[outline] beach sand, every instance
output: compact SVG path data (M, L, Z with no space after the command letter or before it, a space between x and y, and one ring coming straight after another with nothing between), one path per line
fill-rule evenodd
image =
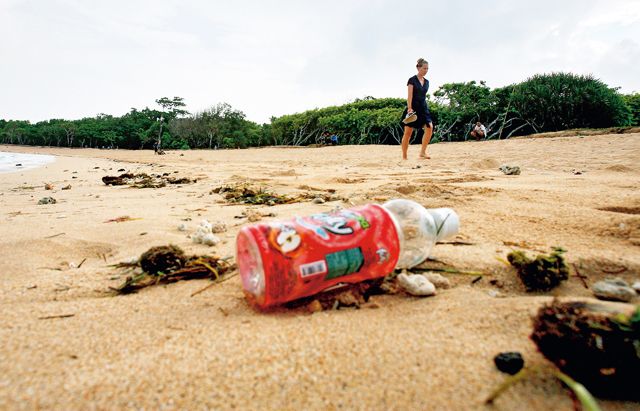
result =
M491 407L483 401L507 376L496 370L492 358L501 351L521 351L528 366L549 365L530 339L532 314L554 297L592 298L592 293L575 274L550 293L526 293L512 269L501 262L511 250L524 250L532 256L556 246L565 247L567 261L592 283L614 274L630 282L640 280L640 134L613 134L597 136L537 138L435 144L430 147L431 160L418 160L418 146L410 146L410 160L400 162L400 146L353 146L202 151L170 151L162 157L150 151L137 151L0 146L0 151L56 155L55 162L34 170L0 174L0 341L0 409L304 409L573 410L572 397L548 372L510 387ZM455 269L484 272L483 278L473 284L474 275L446 274L453 286L425 299L397 295L375 296L360 309L331 310L310 314L302 309L260 313L246 304L238 276L191 297L211 281L196 280L152 287L131 295L113 296L106 292L125 280L120 271L108 266L138 256L152 246L174 244L191 254L235 255L235 235L248 219L239 217L249 209L276 214L263 222L385 200L408 197L428 207L452 207L461 217L458 243L438 244L431 257ZM238 180L261 184L282 195L333 189L347 200L315 204L309 201L271 207L227 204L213 189ZM198 179L197 183L146 189L106 186L100 178L125 172L157 173ZM193 243L189 237L202 219L225 222L229 230L219 235L223 242L213 247ZM640 403L599 400L603 410L640 409ZM504 164L520 166L522 175L507 176L497 169ZM40 198L55 197L57 204L37 205ZM126 215L131 221L105 222Z

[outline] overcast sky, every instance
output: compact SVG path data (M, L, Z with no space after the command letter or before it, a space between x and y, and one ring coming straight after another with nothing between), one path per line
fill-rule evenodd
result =
M280 1L156 0L0 0L0 118L36 121L54 118L77 119L102 113L121 116L133 108L155 107L156 98L182 96L191 112L197 112L224 101L245 113L248 119L262 124L275 116L346 103L365 96L406 97L406 80L415 73L416 58L425 57L430 64L431 93L444 83L486 80L490 88L521 82L533 74L561 71L592 75L624 93L640 92L640 0L491 0L479 1L453 0L410 2L387 0L284 0Z

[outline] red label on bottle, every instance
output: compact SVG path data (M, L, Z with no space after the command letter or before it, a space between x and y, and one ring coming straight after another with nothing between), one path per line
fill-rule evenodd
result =
M360 207L296 218L288 221L256 224L242 229L237 238L237 260L244 287L249 297L259 306L265 307L279 304L317 293L338 283L353 283L384 276L392 272L399 258L399 240L392 217L381 206L373 204ZM252 245L257 250L251 251Z

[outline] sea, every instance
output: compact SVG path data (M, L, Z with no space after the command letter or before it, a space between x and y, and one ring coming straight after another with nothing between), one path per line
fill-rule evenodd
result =
M51 155L29 154L20 153L2 152L0 150L0 173L6 173L17 172L40 167L55 161L55 157Z

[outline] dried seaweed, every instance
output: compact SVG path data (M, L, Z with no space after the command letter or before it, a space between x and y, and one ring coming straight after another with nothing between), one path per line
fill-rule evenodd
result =
M144 173L135 174L131 173L124 173L118 176L105 176L101 178L104 184L113 186L120 185L127 185L134 188L159 188L164 187L168 184L185 184L194 183L198 180L185 177L180 178L170 177L166 175L151 175Z
M637 388L637 379L640 372L640 306L619 305L585 302L561 302L557 300L540 308L534 321L531 337L543 355L558 366L562 371L583 384L593 393L603 397L634 400L640 400L640 392Z
M228 201L232 203L240 203L258 205L266 205L287 204L301 201L297 198L273 193L261 186L253 186L246 182L244 183L240 183L221 186L213 189L210 193L215 193L220 194Z
M548 291L556 287L563 281L567 280L569 275L569 268L564 259L563 254L567 251L560 247L554 247L549 255L540 254L534 259L529 258L524 252L519 250L509 253L507 257L510 264L516 268L518 276L524 285L527 291Z
M584 410L589 411L602 411L595 399L587 389L581 384L577 382L567 375L555 369L549 370L554 376L565 384L572 391ZM542 369L535 367L531 367L529 368L524 368L514 375L511 375L496 388L485 401L485 404L493 404L496 399L505 391L510 387L520 381L530 377L533 375L542 373Z
M266 205L271 206L279 204L288 204L306 201L312 201L321 198L323 202L339 200L342 198L337 196L334 189L327 189L327 193L321 193L305 192L294 196L273 193L264 186L256 186L246 182L237 183L219 186L211 190L209 194L221 194L229 203L239 203L255 205Z
M118 294L128 294L151 285L171 283L184 280L209 278L215 281L221 280L225 274L235 267L226 260L217 256L193 256L187 257L183 251L177 246L170 245L166 246L153 247L141 255L140 259L134 263L121 263L114 266L116 268L134 270L141 267L142 271L128 276L123 284L111 289Z
M154 275L164 272L171 272L181 268L187 263L187 257L182 249L173 245L169 245L167 246L162 246L152 247L141 255L139 261L140 266L144 272Z

